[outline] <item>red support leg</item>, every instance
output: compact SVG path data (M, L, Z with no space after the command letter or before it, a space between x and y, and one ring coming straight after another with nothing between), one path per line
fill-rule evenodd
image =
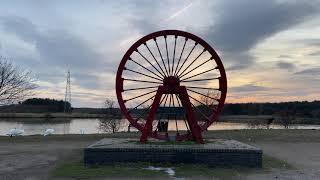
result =
M180 86L180 97L179 97L181 101L183 106L186 110L187 116L187 121L191 131L193 138L198 144L202 144L204 143L201 132L201 128L200 127L196 121L194 117L192 108L189 97L187 93L186 87L182 86Z
M143 143L145 143L146 142L149 135L150 134L152 133L152 123L154 119L158 108L160 104L159 105L163 92L163 87L161 86L159 86L154 100L149 114L148 115L146 123L143 129L142 134L140 138L140 142Z
M188 124L190 128L193 140L195 140L197 144L202 144L204 143L201 132L201 129L195 119L189 97L187 93L186 87L182 86L181 86L177 89L176 93L179 94L179 97L182 103L182 106L186 109L187 119ZM158 107L159 107L161 98L164 93L168 93L169 92L165 92L165 90L163 86L159 86L155 98L151 107L151 111L148 115L146 123L142 131L142 136L141 134L140 141L141 143L145 143L147 141L148 137L152 135L152 123L155 117Z

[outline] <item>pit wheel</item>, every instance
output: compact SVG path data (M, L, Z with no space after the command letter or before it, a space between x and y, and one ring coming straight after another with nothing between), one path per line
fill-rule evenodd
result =
M225 101L227 89L227 83L226 74L222 63L219 57L215 51L210 45L200 38L187 32L175 30L165 30L152 33L142 38L132 45L123 57L118 68L116 79L116 92L120 108L124 115L129 121L131 125L138 129L142 133L140 141L145 142L149 136L157 139L183 141L181 140L194 140L198 143L203 143L202 134L213 122L217 121L218 116L221 112ZM171 131L166 130L167 125ZM175 130L171 130L175 125Z

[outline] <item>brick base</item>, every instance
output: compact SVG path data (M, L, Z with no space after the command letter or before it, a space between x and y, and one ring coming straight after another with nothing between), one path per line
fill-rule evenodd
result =
M103 164L111 164L117 162L141 162L164 163L182 163L203 164L216 167L231 167L235 166L250 167L262 167L262 150L249 145L232 140L214 140L208 143L201 145L168 145L142 144L136 143L129 140L121 139L104 139L84 149L84 162L86 165Z

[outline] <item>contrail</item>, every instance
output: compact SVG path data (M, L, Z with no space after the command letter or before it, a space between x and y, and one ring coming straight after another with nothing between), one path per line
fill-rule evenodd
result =
M192 6L193 2L192 2L185 7L175 13L163 21L168 21L173 19L174 18L178 16Z

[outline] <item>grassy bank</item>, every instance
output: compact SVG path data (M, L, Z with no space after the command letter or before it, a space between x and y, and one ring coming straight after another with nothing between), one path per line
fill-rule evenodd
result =
M203 134L205 139L233 139L249 143L252 142L258 142L260 141L269 142L267 141L274 142L320 142L320 130L313 130L291 129L248 129L246 130L224 130L208 131ZM11 138L7 136L0 136L0 142L37 142L60 141L92 141L99 140L102 138L134 138L138 139L140 136L140 132L129 132L131 133L123 132L120 132L112 134L84 134L86 135L79 134L57 135L44 136L40 135L20 136Z
M279 121L279 117L274 117L271 115L225 115L219 117L219 122L223 122L240 123L246 123L254 125L267 125L268 119L273 118L275 118L276 119L272 122L275 124L281 123ZM295 117L291 122L290 124L312 124L316 125L320 124L320 120L319 118L301 117Z

